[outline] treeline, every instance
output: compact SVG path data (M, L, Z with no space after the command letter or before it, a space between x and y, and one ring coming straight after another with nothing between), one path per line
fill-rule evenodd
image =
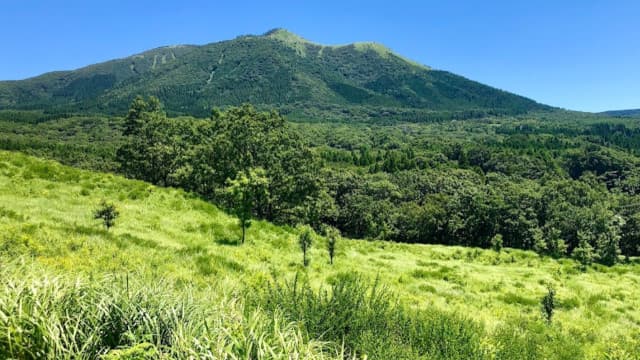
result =
M209 119L168 118L158 100L137 98L133 103L124 124L125 144L118 150L117 159L125 175L165 186L176 186L195 192L248 218L255 217L288 224L307 223L318 229L325 225L336 227L348 236L358 238L378 238L404 242L442 244L500 248L504 246L532 250L553 256L573 256L585 264L595 262L615 264L621 255L637 257L640 244L640 220L635 197L637 186L634 158L588 143L577 146L575 141L560 137L528 139L521 135L499 140L493 135L484 143L464 144L457 142L429 143L421 135L397 136L387 130L356 150L344 151L316 138L325 147L314 149L304 140L314 135L307 129L292 129L277 112L260 112L249 105L214 112ZM354 145L366 138L353 129L346 132L357 139Z
M509 124L501 126L495 131L499 134L511 135L518 134L536 135L552 133L556 135L563 135L572 137L576 137L580 136L589 142L603 146L615 146L635 154L639 154L640 148L640 128L634 127L630 127L622 123L601 122L597 122L586 126L570 126L553 124L553 126L534 126L531 124L523 124L517 125Z
M396 107L380 105L379 106L346 104L321 104L302 101L278 105L279 112L299 121L323 123L329 122L350 124L356 122L383 124L393 124L399 122L424 123L436 123L454 120L461 120L478 119L491 116L506 116L526 113L527 109L505 109L501 108L457 110L445 111L416 108Z
M637 209L627 196L612 194L592 175L586 175L579 180L566 179L549 181L541 184L533 180L514 181L501 174L495 173L485 175L464 169L429 169L422 171L403 171L395 173L359 174L349 171L331 171L327 184L336 202L335 225L350 236L365 238L382 238L404 242L490 247L509 247L534 250L540 253L558 257L572 255L586 264L596 261L607 264L618 262L618 255L637 256L640 243L640 224Z
M40 113L25 112L23 116L7 117L7 112L0 112L0 149L23 152L31 155L55 159L65 164L88 169L104 171L117 171L119 166L115 158L116 149L120 146L122 137L121 123L123 119L100 116L76 116L53 119L45 121L36 121Z
M0 110L0 121L7 121L34 124L55 120L69 118L74 114L66 112L49 111L27 110Z

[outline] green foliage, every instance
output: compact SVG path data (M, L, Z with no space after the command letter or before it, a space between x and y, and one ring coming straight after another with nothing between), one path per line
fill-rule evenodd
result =
M491 240L491 247L494 251L499 252L502 250L503 246L503 238L501 234L497 234L493 236Z
M579 338L574 335L564 333L550 324L522 319L515 319L510 321L504 326L497 330L495 337L496 340L495 359L524 359L528 360L541 359L561 359L565 360L572 359L581 359L590 358L585 350L581 345Z
M161 111L161 105L159 100L154 97L150 97L146 102L141 96L137 96L130 106L129 111L125 119L123 134L125 136L139 135L146 121L145 116L158 113Z
M605 229L596 240L598 252L598 261L609 266L613 265L619 261L621 232L623 227L624 227L625 221L621 216L616 215L611 217L609 221L604 224Z
M587 235L582 232L578 232L578 237L579 239L578 246L573 250L572 255L574 259L575 259L582 265L583 269L594 261L595 255L593 251L593 247L590 243Z
M325 226L323 230L324 235L327 239L327 249L329 257L330 264L333 265L335 255L337 248L337 244L340 237L340 232L335 227Z
M324 207L316 175L319 165L318 161L298 135L287 127L283 118L275 112L258 112L251 104L229 109L223 112L215 111L210 120L178 119L168 119L154 99L149 103L137 98L132 105L129 118L133 119L129 125L131 134L127 136L127 141L118 151L118 159L125 175L165 186L176 186L195 192L208 199L214 200L234 210L244 223L253 216L283 223L307 222L312 214L320 213L315 208Z
M307 254L313 244L314 235L312 230L308 228L304 228L298 238L298 242L299 246L303 253L303 264L305 267L309 265L308 264Z
M245 243L245 231L251 224L251 217L260 203L263 203L268 195L268 181L263 168L255 168L239 174L233 179L227 179L227 186L224 191L233 212L238 218L242 232L241 243Z
M101 357L102 360L153 360L158 358L160 354L154 346L153 344L147 343L141 343L137 344L130 348L119 350L113 350Z
M620 110L608 111L604 112L604 114L617 117L640 117L640 109L630 109L626 110Z
M6 150L19 151L38 156L52 158L69 165L104 171L115 171L118 167L115 157L116 149L120 146L122 139L120 131L121 119L101 116L67 116L59 118L44 114L40 115L32 121L20 118L11 117L0 111L0 148Z
M120 164L122 172L129 177L142 179L166 186L173 185L171 175L176 169L178 160L184 156L184 145L179 145L177 135L172 133L175 128L184 138L189 135L183 133L189 129L184 127L178 128L179 124L173 123L167 119L166 114L161 110L158 100L152 97L145 101L139 96L132 103L129 112L125 121L123 134L127 141L117 150L117 159Z
M95 210L93 215L95 219L98 219L102 221L106 229L108 230L115 225L115 220L119 217L119 212L116 208L114 204L110 203L105 200L102 200L98 208Z
M258 111L249 105L215 112L211 119L167 118L157 99L135 99L126 120L74 116L51 120L36 121L40 113L9 114L5 124L0 120L1 146L58 159L74 165L111 171L119 158L122 172L129 176L194 192L229 209L233 208L224 192L228 180L254 168L264 168L268 182L268 195L252 209L252 217L290 224L306 223L317 229L326 224L337 228L348 237L385 239L403 242L453 244L489 248L495 235L502 234L504 247L527 249L556 257L569 256L579 247L578 230L585 236L595 255L592 260L609 265L618 262L618 254L627 257L640 255L639 182L635 168L638 161L633 149L640 144L638 129L628 121L558 111L514 118L500 117L440 124L289 124L278 114ZM29 175L42 178L48 176L45 169L32 170ZM122 136L121 128L135 130L137 135ZM91 190L86 183L80 193L84 196Z
M544 296L541 301L541 307L544 318L548 323L551 323L554 313L556 305L555 295L555 291L552 287L548 287L547 292Z
M6 123L0 122L0 146L58 159L70 164L109 171L114 170L117 158L124 174L160 185L178 187L193 192L230 210L234 208L225 192L227 181L256 168L263 168L268 182L267 195L252 208L251 219L266 219L282 224L307 223L318 231L323 224L335 227L348 237L382 239L414 243L432 243L490 248L492 239L500 233L505 248L532 249L541 254L556 257L571 256L579 246L578 230L592 248L592 261L610 265L618 262L618 256L632 257L640 255L640 223L639 219L640 181L636 169L638 160L635 148L640 146L640 130L631 121L558 111L515 117L490 117L481 120L431 124L386 123L382 124L292 124L276 113L259 111L248 105L214 112L210 119L168 118L155 98L137 98L125 120L74 116L38 121L39 112L8 112ZM29 170L29 176L44 178L49 176L45 168ZM79 193L86 197L92 184L84 184ZM130 196L145 196L135 190Z

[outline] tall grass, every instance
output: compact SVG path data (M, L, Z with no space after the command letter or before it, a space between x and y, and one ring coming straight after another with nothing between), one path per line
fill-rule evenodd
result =
M253 305L258 308L262 308L274 314L283 313L289 320L301 323L309 337L343 344L351 356L378 359L478 359L484 357L481 341L483 334L481 327L471 321L455 315L435 310L416 311L408 309L397 302L393 294L376 282L368 283L357 276L343 275L336 279L330 289L314 290L306 280L300 280L298 276L288 282L273 281L261 290L253 291Z
M340 351L326 343L308 339L298 326L276 313L266 314L259 310L247 311L238 299L227 295L220 297L213 294L208 297L194 297L189 289L178 292L162 283L133 282L129 287L114 285L113 278L90 282L65 278L30 275L23 279L19 274L25 269L12 271L3 269L3 280L0 287L0 359L144 359L148 358L203 359L311 359L342 358Z
M525 318L504 324L489 332L480 324L456 314L433 309L414 310L403 305L385 288L352 275L337 276L329 289L315 289L308 282L297 277L290 281L272 281L259 287L220 292L215 288L198 289L182 286L178 289L165 282L137 279L127 283L111 277L100 279L73 279L61 276L52 276L31 266L12 263L0 269L0 359L7 359L291 359L585 359L584 341L579 334L570 334L541 320L535 322ZM638 359L638 332L632 336L614 341L595 358L622 359Z

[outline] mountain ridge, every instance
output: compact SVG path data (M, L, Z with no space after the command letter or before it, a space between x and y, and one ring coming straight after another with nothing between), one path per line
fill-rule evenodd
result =
M321 109L320 116L329 109L365 109L370 112L382 109L417 109L428 112L492 111L518 113L549 108L530 99L484 85L445 71L437 70L404 58L383 45L372 42L362 42L343 45L322 45L314 43L284 29L274 29L262 35L243 35L233 39L201 45L172 45L160 47L122 58L107 61L72 70L51 72L23 80L0 81L0 109L47 109L53 111L122 113L135 95L155 95L164 102L168 111L180 114L205 115L214 107L223 107L248 102L261 106L294 112L312 108Z
M636 108L638 109L631 109L613 110L605 111L600 114L602 114L617 117L640 117L640 108Z

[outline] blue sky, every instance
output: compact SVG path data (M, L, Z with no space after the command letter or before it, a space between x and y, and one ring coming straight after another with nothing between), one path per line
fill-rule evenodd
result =
M151 1L1 0L0 5L0 35L2 50L0 57L0 79L21 79L49 71L69 69L132 54L163 45L178 44L201 44L229 39L241 34L261 34L274 27L284 27L310 40L325 44L341 44L359 41L376 41L384 44L403 56L438 69L447 70L490 85L526 96L547 104L575 110L594 111L640 107L640 1L635 0L477 1L348 1L344 0L304 1Z

